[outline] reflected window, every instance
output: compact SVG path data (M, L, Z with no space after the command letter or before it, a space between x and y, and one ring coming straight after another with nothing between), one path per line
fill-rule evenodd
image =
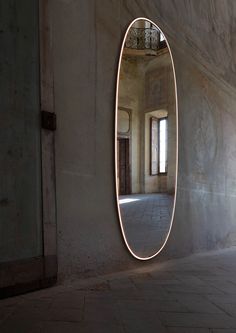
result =
M161 32L160 35L160 42L166 41L165 40L165 38L163 34Z
M150 175L164 174L167 173L167 117L159 119L154 117L153 116L150 120Z
M158 131L158 118L152 117L150 120L150 148L151 146L150 153L150 157L151 155L150 162L150 175L157 175L158 173Z
M127 49L146 50L150 50L154 51L154 53L163 48L167 47L167 46L164 35L152 24L149 23L151 22L139 22L137 21L129 30L125 43L125 48Z
M167 118L161 118L163 119L159 119L159 131L158 139L159 145L158 162L158 166L159 174L166 173L167 173Z

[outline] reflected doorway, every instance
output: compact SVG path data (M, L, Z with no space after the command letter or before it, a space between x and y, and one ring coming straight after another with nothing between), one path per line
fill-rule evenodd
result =
M129 138L118 138L118 173L119 191L120 195L127 195L131 193L130 182L130 163L129 158L130 150L129 145L130 147L130 142Z

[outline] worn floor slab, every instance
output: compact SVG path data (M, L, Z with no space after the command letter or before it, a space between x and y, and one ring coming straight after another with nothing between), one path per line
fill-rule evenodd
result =
M0 333L72 333L77 332L100 333L143 333L236 333L236 247L230 249L191 256L187 258L172 260L168 262L156 264L151 263L135 270L105 276L98 278L69 282L65 285L61 285L51 288L0 301Z

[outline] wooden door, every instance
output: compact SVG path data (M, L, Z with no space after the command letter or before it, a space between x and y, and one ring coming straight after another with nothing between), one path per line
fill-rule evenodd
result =
M119 194L122 195L126 194L130 194L130 178L129 157L129 139L127 138L119 138L118 141L118 169L119 189Z

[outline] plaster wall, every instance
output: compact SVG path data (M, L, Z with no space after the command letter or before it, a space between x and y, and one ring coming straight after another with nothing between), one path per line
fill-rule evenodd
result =
M138 0L102 0L102 6L100 1L51 0L54 26L53 34L54 64L55 106L58 119L58 129L56 134L57 202L59 277L64 278L71 274L94 274L148 264L134 260L125 248L120 232L115 200L114 159L114 129L116 74L121 43L127 26L134 18L143 16L151 19L163 30L171 46L176 70L179 105L179 172L176 210L172 232L166 247L155 262L171 257L187 255L193 252L227 246L235 243L236 227L235 217L236 213L236 154L235 150L236 124L235 102L236 66L235 54L236 46L236 2L232 0L207 0L203 2L178 0Z
M121 63L121 67L119 85L119 94L118 99L119 103L119 107L127 108L130 113L131 127L129 135L130 143L130 163L131 193L140 193L141 189L140 164L140 159L141 153L140 149L141 139L141 126L140 128L141 116L142 102L143 90L142 79L143 77L142 68L139 64L138 59L130 58L125 57Z

